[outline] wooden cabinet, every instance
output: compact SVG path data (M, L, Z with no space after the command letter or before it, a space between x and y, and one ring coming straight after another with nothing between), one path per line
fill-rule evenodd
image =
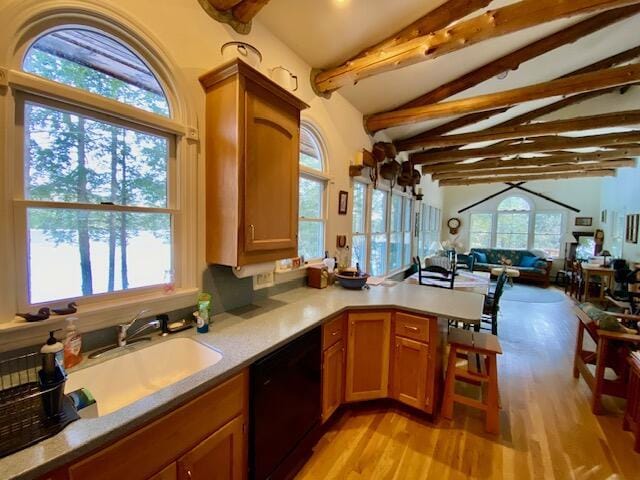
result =
M340 405L342 403L344 395L344 347L341 339L323 352L322 379L322 422L327 421Z
M392 397L401 402L419 409L424 410L427 402L427 389L429 354L429 349L428 345L417 341L395 336L394 347L394 361L392 387Z
M388 397L390 336L391 318L391 312L368 312L366 313L349 313L348 318L348 327L347 366L345 396L345 401L357 401Z
M244 476L244 420L241 416L236 418L207 438L177 461L178 480L242 480Z
M200 77L200 81L206 91L206 254L208 263L239 266L297 256L300 111L308 105L238 59Z
M248 372L245 371L209 391L203 393L195 399L108 446L71 465L68 470L70 480L111 480L116 479L139 480L172 480L176 470L170 466L179 460L178 478L185 478L183 465L189 465L200 476L192 478L241 479L246 475L246 437L243 428L248 415ZM230 472L234 475L226 476Z
M149 478L148 480L177 480L177 464L174 462L168 466L161 471Z

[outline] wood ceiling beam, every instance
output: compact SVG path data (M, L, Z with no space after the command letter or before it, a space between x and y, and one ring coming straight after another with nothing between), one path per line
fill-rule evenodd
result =
M394 142L399 152L421 148L421 141L445 134L466 126L472 125L507 111L509 107L499 109L475 113L463 116L406 139ZM522 124L554 112L571 105L615 91L620 87L612 87L610 88L573 95L553 103L525 113L497 125L498 126L506 126ZM640 46L638 46L607 58L583 68L557 78L563 78L613 67L640 57Z
M432 175L432 180L440 180L460 178L472 178L485 176L504 175L531 174L558 173L569 171L584 171L610 169L615 168L636 167L636 159L620 159L607 161L579 164L568 164L537 167L529 167L511 166L511 168L482 169L463 172L455 172L437 173ZM515 162L502 162L505 163L517 163Z
M440 186L461 186L509 182L527 182L541 180L551 180L594 177L612 177L616 175L616 170L612 169L610 170L578 171L572 172L531 175L496 176L483 178L457 179L443 180L439 182Z
M492 158L531 153L546 152L558 150L567 150L581 148L606 147L624 145L640 142L640 132L626 132L601 135L578 137L558 137L526 143L491 146L483 148L456 150L452 151L415 153L410 155L410 160L414 165L423 164L457 163L463 160L479 158Z
M244 23L249 23L257 14L270 0L242 0L241 2L234 6L232 11L234 16L239 22Z
M488 6L492 0L448 0L413 23L377 44L367 48L354 57L346 61L352 61L358 58L365 57L380 53L388 49L408 41L434 32L450 25L454 22L478 10Z
M492 78L501 73L518 69L521 64L560 47L574 42L581 38L613 24L640 12L640 5L632 5L612 10L601 13L576 24L523 47L460 77L436 88L399 107L394 110L416 107L440 102L456 94L469 89Z
M626 66L613 68L550 81L519 88L474 97L373 115L368 118L365 123L368 131L373 132L388 128L414 124L427 120L512 106L522 103L558 96L575 94L635 83L640 81L640 65L634 64Z
M478 142L522 139L571 132L613 127L640 125L640 110L628 111L580 117L568 119L511 126L500 126L480 131L463 134L440 136L423 142L422 146L428 148L437 148L453 146L462 146Z
M385 50L376 55L371 55L351 60L337 67L317 73L313 81L317 92L325 93L336 90L343 86L383 72L394 70L453 52L485 40L501 36L555 20L602 11L639 3L638 0L573 0L569 1L547 0L522 0L513 4L487 12L424 36L418 37Z
M528 157L509 160L495 159L483 160L472 163L464 163L429 165L422 166L422 174L431 174L455 172L471 172L475 170L490 169L505 167L513 167L542 166L562 164L578 164L588 162L625 159L640 156L640 146L637 147L590 153L564 153L541 157Z

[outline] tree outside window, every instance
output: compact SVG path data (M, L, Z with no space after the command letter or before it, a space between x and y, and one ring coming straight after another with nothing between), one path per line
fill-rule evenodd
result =
M526 200L520 197L508 197L500 203L498 207L496 237L496 247L507 249L527 249L529 244L529 233L530 205Z

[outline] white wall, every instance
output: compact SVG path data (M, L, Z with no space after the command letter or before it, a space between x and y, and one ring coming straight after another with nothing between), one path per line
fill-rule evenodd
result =
M539 197L516 189L512 189L461 214L457 212L479 201L508 187L504 184L495 184L447 187L443 188L444 202L442 233L442 240L452 240L457 239L464 247L465 252L469 247L469 214L475 212L488 212L495 211L498 204L505 198L514 194L525 197L531 202L536 211L561 211L565 213L564 229L568 232L581 231L594 231L599 226L600 214L600 187L601 179L595 178L552 180L527 182L523 187L573 207L580 209L580 213L576 213ZM453 217L461 218L461 226L457 235L451 235L447 226L447 220ZM576 216L593 218L593 227L576 227L574 221Z

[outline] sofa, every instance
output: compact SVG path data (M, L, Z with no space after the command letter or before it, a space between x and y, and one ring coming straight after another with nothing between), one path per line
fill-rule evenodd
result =
M518 280L530 281L543 284L545 288L549 286L552 261L539 257L527 250L507 249L494 249L472 248L469 254L475 256L475 261L474 270L479 271L489 271L494 268L503 266L503 259L511 263L509 267L519 270L520 274Z

